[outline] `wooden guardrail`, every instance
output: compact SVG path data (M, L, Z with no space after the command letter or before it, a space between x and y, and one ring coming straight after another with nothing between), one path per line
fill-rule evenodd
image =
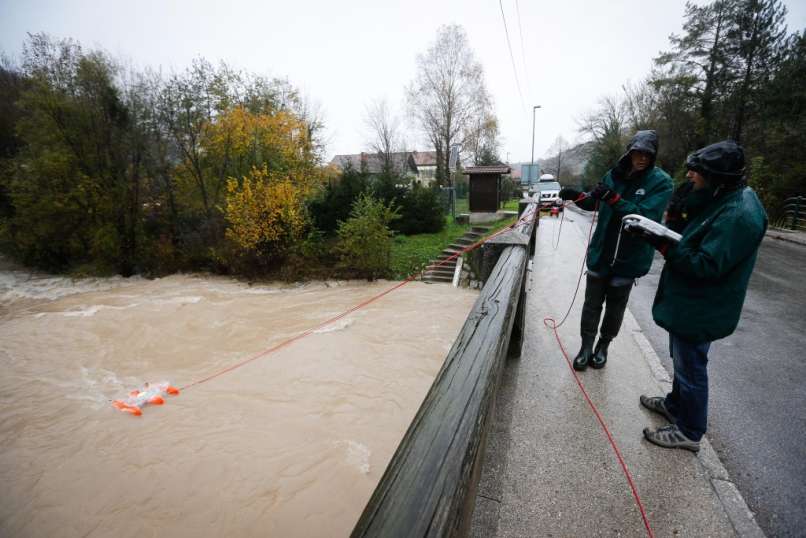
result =
M496 259L482 290L433 384L352 532L352 537L423 537L461 536L467 533L475 502L475 492L479 477L489 419L494 409L495 397L508 347L519 354L520 340L510 342L513 327L522 326L527 265L534 245L534 235L539 216L536 204L523 202L523 223L485 244L485 262Z

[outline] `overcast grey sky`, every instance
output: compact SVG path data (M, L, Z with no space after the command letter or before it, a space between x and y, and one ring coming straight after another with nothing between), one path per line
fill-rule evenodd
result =
M295 0L289 1L189 0L88 1L0 0L0 50L16 57L27 33L44 31L55 37L72 37L87 47L100 47L137 65L182 70L197 55L257 73L286 78L322 107L327 127L328 158L337 153L353 153L366 149L368 139L362 119L366 105L373 99L384 98L404 116L404 87L414 77L416 54L427 50L441 24L458 23L465 28L477 58L484 65L487 86L493 96L503 138L502 157L515 161L529 161L531 148L532 105L540 104L536 119L535 158L544 155L558 134L573 142L579 140L576 121L604 95L617 93L624 82L637 82L649 73L654 55L668 47L668 34L681 31L684 0L551 0L502 0L525 104L518 95L498 0L412 0L405 2L385 2L381 0ZM806 28L806 0L787 0L789 30ZM412 125L408 145L428 149Z

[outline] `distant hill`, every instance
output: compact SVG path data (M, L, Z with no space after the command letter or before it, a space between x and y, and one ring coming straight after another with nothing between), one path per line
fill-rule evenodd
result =
M560 176L560 181L563 182L567 180L578 180L583 178L585 167L589 159L594 143L589 141L574 146L563 152L561 165L562 169ZM558 154L540 159L541 168L547 172L557 175L557 166Z
M562 166L561 183L572 184L578 184L583 183L585 166L587 165L593 146L593 142L583 142L570 148L563 153ZM540 176L544 173L549 173L556 176L557 172L557 154L551 156L535 159L535 163L540 167ZM529 165L530 161L508 163L512 170L512 178L519 181L521 178L521 167L524 165Z

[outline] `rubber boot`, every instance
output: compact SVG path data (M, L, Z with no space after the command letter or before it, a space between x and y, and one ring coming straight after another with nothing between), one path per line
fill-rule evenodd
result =
M604 367L607 361L608 351L608 347L611 341L611 339L600 338L597 343L592 357L590 361L590 366L595 369L600 369Z
M582 337L582 345L580 350L573 362L573 368L578 371L584 371L591 360L593 353L593 345L594 339L589 337Z

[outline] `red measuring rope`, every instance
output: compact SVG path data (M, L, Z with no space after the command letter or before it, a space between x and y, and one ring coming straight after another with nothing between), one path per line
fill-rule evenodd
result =
M571 303L563 318L558 324L553 317L545 317L543 321L546 326L552 329L565 360L582 394L602 428L607 437L626 478L641 515L648 537L655 538L652 530L645 510L630 472L622 455L610 431L598 409L591 399L579 377L574 369L568 354L563 345L558 333L558 328L565 323L570 313L579 290L587 256L587 252L590 242L595 220L598 210L598 201L591 220L591 225L588 233L586 250L576 287ZM581 197L575 201L583 199Z
M236 369L285 347L313 333L317 330L334 322L378 300L388 294L406 285L417 278L423 271L411 275L401 282L339 314L328 319L294 336L211 375L179 388L182 391L211 380ZM472 251L491 239L506 232L519 224L524 223L529 219L534 219L539 213L536 208L534 215L527 217L522 217L512 224L464 248L431 267L435 268L441 266L468 252Z

